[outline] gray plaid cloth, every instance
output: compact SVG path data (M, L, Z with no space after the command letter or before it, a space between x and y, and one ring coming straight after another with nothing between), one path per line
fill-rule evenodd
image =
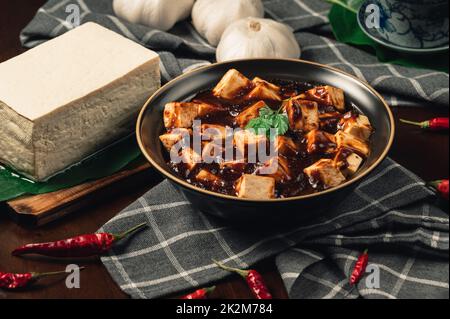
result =
M379 285L374 288L364 280L359 284L359 291L355 291L347 297L384 298L448 298L449 292L448 276L449 220L448 215L430 203L431 193L421 180L388 158L383 164L340 204L332 209L324 216L308 223L296 224L290 221L288 226L279 225L253 229L251 224L238 227L195 210L183 196L167 181L157 186L105 225L101 231L119 232L144 222L149 223L149 228L137 234L129 240L115 247L109 256L103 257L102 261L122 290L136 298L152 298L209 285L228 275L215 266L211 259L216 259L234 267L247 268L266 258L278 255L277 264L291 298L344 298L349 290L348 279L358 254L366 247L370 247L370 263L379 271ZM292 212L293 216L302 212Z
M119 232L145 221L150 227L116 246L109 255L101 259L120 288L134 298L154 298L210 285L228 275L210 261L216 259L235 267L247 268L268 257L277 256L277 265L290 296L294 298L420 298L449 298L449 219L448 215L434 205L432 193L418 177L388 158L347 199L320 218L309 223L252 230L250 225L237 226L196 211L167 180L153 189L105 225L101 231ZM392 106L430 104L448 107L449 94L448 77L445 73L407 68L379 63L372 55L333 40L326 16L330 5L318 0L265 0L265 8L268 16L288 24L294 29L303 50L302 58L336 66L368 82L384 95ZM189 70L213 62L215 49L207 44L196 32L188 21L182 22L168 33L125 22L114 16L110 0L49 0L22 33L21 40L26 47L33 47L74 27L66 21L68 4L77 4L81 12L81 22L94 21L159 52L162 61L161 66L163 78L167 81ZM359 254L366 247L370 248L370 274L358 286L357 290L350 292L348 278Z

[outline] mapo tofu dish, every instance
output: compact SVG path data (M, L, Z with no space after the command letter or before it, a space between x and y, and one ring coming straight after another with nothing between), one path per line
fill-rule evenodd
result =
M166 105L164 111L164 124L167 132L159 137L167 153L167 163L178 177L197 187L219 193L248 199L261 200L292 197L315 193L338 186L356 174L370 153L370 139L374 130L368 117L362 114L350 103L346 103L344 90L330 86L276 79L248 78L232 68L213 89L201 92L188 102L174 102Z

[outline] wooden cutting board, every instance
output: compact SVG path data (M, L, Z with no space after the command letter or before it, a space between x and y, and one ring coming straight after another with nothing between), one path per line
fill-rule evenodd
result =
M121 184L123 187L126 181L138 176L149 170L151 164L143 164L135 168L119 172L111 176L98 180L86 183L70 188L46 194L21 197L7 202L6 204L11 217L18 223L33 227L38 227L61 218L90 204L98 197L100 193L107 191L109 192L114 184Z

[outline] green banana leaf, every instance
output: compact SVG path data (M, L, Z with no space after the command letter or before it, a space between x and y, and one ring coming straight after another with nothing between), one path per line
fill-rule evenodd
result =
M10 200L25 195L31 195L47 193L76 186L88 181L95 180L111 175L125 168L134 166L144 161L139 148L137 144L135 134L121 140L101 151L75 165L45 182L34 182L22 176L10 168L0 165L0 202Z
M377 56L380 62L391 63L411 67L431 69L449 73L449 53L447 52L425 56L421 55L407 54L394 51L380 45L369 38L360 28L357 21L357 14L364 0L326 0L333 5L329 13L329 19L335 36L338 41L359 46L363 49Z

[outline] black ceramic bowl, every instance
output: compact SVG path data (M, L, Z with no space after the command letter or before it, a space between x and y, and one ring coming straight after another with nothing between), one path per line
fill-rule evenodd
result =
M300 60L257 59L226 62L204 67L180 76L163 87L152 96L147 102L140 113L137 124L137 134L138 142L143 153L153 166L157 170L171 181L185 196L192 204L202 211L222 217L240 220L254 218L281 218L285 215L308 218L325 213L326 208L341 200L371 172L377 167L386 156L393 142L394 134L394 119L388 106L380 95L372 88L354 77L339 70L327 66ZM166 163L163 148L158 138L164 132L163 117L164 104L175 101L186 101L202 90L210 89L216 85L227 71L231 68L235 68L251 79L256 76L268 79L276 79L293 80L332 85L345 91L347 104L352 102L358 106L363 113L369 117L376 130L372 138L371 154L356 176L338 187L315 194L284 199L277 199L261 201L249 200L220 194L195 187L174 175Z

